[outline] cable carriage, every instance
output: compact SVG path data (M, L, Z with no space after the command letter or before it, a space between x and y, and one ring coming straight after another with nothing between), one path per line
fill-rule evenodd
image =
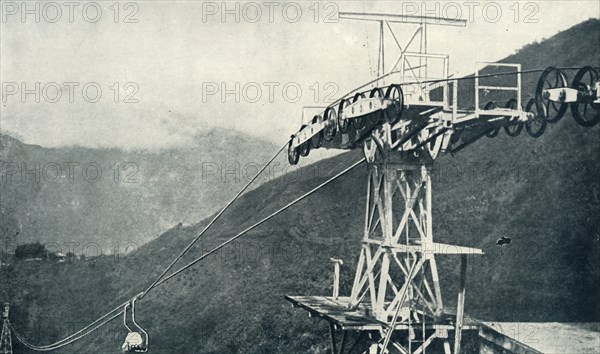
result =
M600 69L588 66L579 69L569 87L565 71L576 69L549 67L543 71L538 81L533 98L522 102L520 83L522 74L541 70L521 71L520 64L493 64L489 66L514 67L518 71L493 75L476 75L470 80L475 80L475 109L460 110L455 99L450 100L448 90L452 85L453 93L452 97L456 97L459 79L426 80L416 83L424 88L420 95L404 95L402 87L416 84L393 84L355 93L325 108L323 115L317 115L309 124L303 124L300 130L292 136L288 146L288 161L293 165L298 163L300 156L306 157L313 148L352 149L364 143L369 145L371 140L385 124L389 122L391 134L399 138L393 146L395 150L409 152L441 138L442 151L455 152L484 136L494 138L503 129L508 136L517 137L524 129L530 137L537 138L543 135L548 123L556 123L562 118L569 108L575 121L583 127L592 127L600 122ZM482 108L478 108L482 90L488 91L515 91L515 97L509 98L506 103L490 101ZM479 78L497 77L511 75L518 76L518 86L483 86L478 83ZM439 100L429 99L429 94L442 87L444 99ZM465 131L475 134L464 134L467 139L462 138ZM425 88L435 83L436 88Z
M380 152L425 153L435 159L437 152L456 152L485 136L494 138L503 130L511 137L519 136L524 127L529 137L538 138L544 133L548 123L560 121L569 107L576 122L585 127L592 127L600 122L600 81L599 68L588 66L580 68L565 68L549 67L544 70L522 70L520 64L502 63L479 63L486 66L469 77L453 78L449 74L449 56L445 54L434 54L427 52L427 25L466 26L465 20L418 18L408 16L376 14L340 13L340 19L378 22L380 29L379 64L377 78L355 89L327 107L293 134L288 146L288 160L293 166L313 149L319 148L347 150L376 143ZM400 53L392 67L385 67L384 35L387 27ZM522 74L541 73L531 99L522 96ZM418 25L407 43L400 43L390 24ZM570 86L565 71L578 70ZM489 95L504 98L494 101L487 101ZM386 148L383 139L389 143Z
M124 325L127 329L129 333L127 335L121 348L124 353L128 352L139 353L143 353L148 351L148 333L136 322L135 315L135 304L137 300L137 296L136 298L132 299L131 303L126 304L123 311L123 319ZM127 324L128 309L131 306L131 320L134 326L137 331L132 330Z

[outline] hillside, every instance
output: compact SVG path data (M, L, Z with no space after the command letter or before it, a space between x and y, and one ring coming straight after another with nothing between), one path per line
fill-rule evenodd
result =
M434 168L434 236L437 241L482 248L487 255L471 259L468 275L466 312L473 317L492 321L562 321L573 322L600 321L600 176L600 125L590 129L581 128L568 113L560 122L549 126L542 137L534 140L525 134L513 139L502 133L494 139L485 138L454 156L444 154ZM139 304L138 319L150 332L152 353L324 353L327 349L327 328L324 323L292 308L282 297L286 294L329 294L331 290L331 257L344 259L341 293L347 293L358 254L365 199L365 166L358 168L207 260L159 288ZM0 299L12 302L12 321L17 329L29 329L25 334L34 343L49 343L95 319L105 311L142 290L202 228L203 222L189 227L174 227L127 257L104 257L68 264L16 263L2 270L5 281ZM191 250L187 260L197 256L321 182L361 157L360 150L325 160L267 183L245 194L201 242ZM600 21L592 20L574 27L539 44L528 46L508 59L521 62L524 68L537 68L549 65L587 65L598 59L583 48L574 47L569 51L557 51L550 64L539 52L552 53L552 49L563 44L564 38L590 40L589 33L600 33ZM119 321L114 321L105 329L65 349L62 353L118 353L126 331ZM458 266L454 257L439 258L445 299L449 306L456 300L454 287ZM500 248L494 243L502 235L514 239L509 247Z
M157 151L126 151L115 149L72 147L50 148L26 144L7 135L0 135L0 198L2 227L0 240L11 249L24 242L41 241L57 251L93 254L131 251L177 224L192 224L211 214L249 180L259 164L268 159L275 148L272 144L223 130L210 130L196 135L194 145Z

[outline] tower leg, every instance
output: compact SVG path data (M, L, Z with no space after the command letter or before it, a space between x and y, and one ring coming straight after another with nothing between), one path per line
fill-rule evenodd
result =
M461 257L460 284L459 293L458 291L457 311L456 318L455 333L454 354L459 354L460 352L462 336L462 332L464 313L464 308L466 285L467 257L467 255L462 254Z
M9 324L9 305L10 304L6 303L4 308L3 317L3 324L2 331L0 337L0 354L13 354L12 347L12 341L10 329Z
M0 354L13 354L12 347L12 342L11 333L8 324L8 319L5 318L4 321L0 338Z

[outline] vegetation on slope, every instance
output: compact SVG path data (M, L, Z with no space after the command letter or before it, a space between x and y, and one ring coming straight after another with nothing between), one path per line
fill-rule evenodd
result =
M484 138L455 156L445 155L436 163L434 183L434 237L441 242L482 248L487 255L470 258L466 311L473 317L489 320L509 321L600 321L600 307L596 300L600 294L600 126L584 130L568 114L559 123L549 126L545 134L536 141L525 134L513 139L502 133L495 139ZM307 317L303 311L293 309L282 299L285 294L330 294L332 277L329 257L343 258L342 293L348 292L360 246L359 241L365 197L365 166L358 168L230 246L149 294L139 305L139 322L150 330L152 353L271 353L322 353L327 351L325 322ZM173 228L128 257L101 257L92 261L49 265L18 263L3 271L2 299L9 299L13 306L13 322L18 329L29 329L33 342L48 343L95 319L108 309L141 291L204 226L205 222L193 226ZM206 251L314 186L361 157L361 152L355 151L321 162L268 183L244 195L191 251L182 264ZM508 60L520 62L526 68L554 65L587 65L599 59L581 49L579 56L561 51L551 58L537 55L562 44L562 38L590 38L589 33L600 33L600 21L593 19L537 45L527 47ZM117 320L103 331L65 349L64 353L100 352L117 353L126 332ZM454 302L458 266L455 257L440 257L445 298L449 306ZM502 235L514 239L508 247L500 248L494 243ZM525 91L532 92L534 86L524 82Z
M0 134L0 242L11 250L25 242L40 241L54 251L82 253L94 255L126 251L140 246L178 223L191 224L208 216L248 181L257 165L268 159L275 148L272 144L225 130L211 130L197 134L192 145L157 151L126 151L115 149L72 147L47 148L23 143L9 136Z

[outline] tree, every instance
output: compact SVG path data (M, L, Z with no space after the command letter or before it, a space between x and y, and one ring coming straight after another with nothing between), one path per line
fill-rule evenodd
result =
M6 258L2 257L3 258L0 262L4 261L4 262L8 263L9 250L16 243L19 232L19 225L17 221L14 216L14 211L9 207L3 204L0 208L0 256L4 253Z
M48 253L44 245L43 245L38 242L34 243L30 243L17 246L15 250L15 257L18 259L41 258L44 258Z
M77 256L72 252L68 252L66 255L66 261L70 263L75 262L77 260Z

